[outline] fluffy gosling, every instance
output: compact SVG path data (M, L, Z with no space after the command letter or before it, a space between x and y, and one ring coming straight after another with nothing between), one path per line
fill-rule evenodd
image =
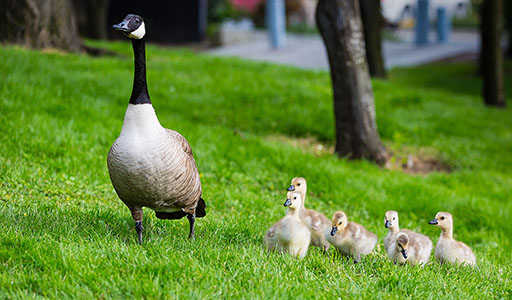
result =
M396 263L402 264L407 262L412 265L420 264L423 265L428 263L432 249L432 241L427 236L404 229L400 231L398 214L396 211L390 210L385 213L385 227L389 229L388 233L384 240L384 245L390 259Z
M302 195L298 192L288 192L286 201L283 206L288 207L286 216L273 225L267 232L264 238L264 241L270 251L277 250L277 251L286 252L300 259L304 258L309 247L311 234L307 226L303 223L299 217L300 211L302 208Z
M430 221L429 224L438 226L441 230L441 234L435 249L435 257L438 262L443 263L460 264L472 266L476 265L476 259L471 248L462 242L456 241L453 237L453 219L451 214L447 212L438 212L433 220Z
M377 235L369 231L363 226L354 222L349 222L345 212L339 211L333 215L332 222L332 229L325 233L327 240L344 255L350 256L354 259L354 263L358 263L361 259L361 255L369 255L373 250L378 240Z
M304 208L304 204L306 196L307 188L306 180L302 177L296 177L292 179L291 184L286 191L296 191L300 193L303 199L302 204L302 209L299 216L309 229L311 234L311 244L323 250L324 252L328 250L330 243L326 240L325 235L326 230L330 229L331 222L326 216L314 210Z

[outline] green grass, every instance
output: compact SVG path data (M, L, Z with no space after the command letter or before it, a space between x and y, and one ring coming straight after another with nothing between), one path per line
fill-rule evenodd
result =
M14 47L0 46L0 298L232 298L239 299L272 298L358 299L363 298L437 299L444 298L511 298L512 228L509 223L512 217L512 111L483 107L475 67L469 64L451 65L446 64L391 71L390 81L374 81L379 132L388 148L401 153L430 153L451 166L455 172L416 176L380 168L368 162L353 162L293 145L293 140L304 139L329 146L333 144L333 118L330 81L327 73L200 55L184 50L169 50L151 46L147 49L149 90L161 124L181 132L191 143L201 174L208 215L197 222L195 243L187 240L188 221L157 220L152 211L145 210L145 245L139 247L129 211L117 197L109 181L106 160L107 152L120 131L132 84L131 46L127 43L93 43L123 53L123 57L92 58L82 55L36 52ZM351 220L359 222L379 235L381 244L386 231L382 223L385 210L399 210L402 226L423 232L436 242L440 231L426 223L439 211L451 211L455 220L455 237L473 247L479 267L470 269L432 263L424 268L397 267L387 259L382 246L356 266L331 252L325 256L313 247L302 262L285 255L267 253L261 243L265 230L284 215L285 189L294 175L307 177L310 190L307 205L330 216L335 210L344 209ZM507 94L512 95L512 65L507 64Z

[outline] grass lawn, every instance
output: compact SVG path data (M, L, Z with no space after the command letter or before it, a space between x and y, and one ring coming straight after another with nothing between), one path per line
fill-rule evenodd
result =
M110 182L106 164L107 152L119 133L131 91L133 63L130 43L92 43L122 53L123 57L92 58L82 55L37 52L9 46L0 46L0 298L232 298L239 299L272 298L358 299L363 298L437 299L444 298L512 298L512 98L512 64L507 64L508 109L503 110L484 107L480 98L480 84L473 64L446 64L393 70L388 81L374 81L379 132L386 146L396 153L434 155L453 168L453 172L412 175L380 168L370 163L339 159L317 148L332 149L334 129L329 73L195 54L186 50L170 50L151 46L147 49L149 91L162 126L181 132L190 141L200 170L208 215L197 222L195 243L187 240L188 220L170 221L157 219L151 210L145 210L145 245L138 245L130 212L118 198ZM309 194L306 205L330 216L337 210L346 210L349 219L363 224L381 238L375 252L356 265L330 252L326 256L313 247L302 262L282 254L268 254L261 243L265 230L284 215L285 190L293 176L307 177ZM477 269L440 265L434 262L424 268L400 267L389 262L382 246L384 212L390 208L399 211L401 227L423 232L436 243L440 230L428 224L438 210L454 214L455 237L471 245L477 257Z

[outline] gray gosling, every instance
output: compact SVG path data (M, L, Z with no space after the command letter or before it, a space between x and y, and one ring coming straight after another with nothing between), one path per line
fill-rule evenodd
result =
M435 257L438 262L443 263L460 264L472 266L476 265L476 260L471 248L462 242L456 241L453 237L453 219L451 214L447 212L438 212L433 220L430 221L429 224L438 226L441 230L441 234L435 249Z
M432 241L426 236L406 229L400 230L398 214L396 211L390 210L385 213L385 227L389 229L388 234L384 240L384 245L389 257L393 262L401 264L408 263L412 265L416 265L418 264L423 265L428 263L432 249Z
M377 235L369 231L363 226L354 222L348 222L348 219L345 213L341 211L337 211L333 216L332 221L332 229L325 232L326 239L341 253L344 255L350 256L354 259L354 263L358 263L361 259L361 255L367 255L371 253L375 247L378 239Z
M292 179L291 184L286 191L296 191L300 193L303 199L302 204L302 209L300 213L300 217L302 221L306 224L309 229L311 233L311 245L318 247L324 251L327 251L330 246L330 244L325 237L325 231L330 230L331 224L330 220L324 215L314 210L304 208L304 204L306 197L307 187L306 180L302 177L296 177Z
M304 258L307 252L310 242L311 235L308 228L299 217L300 210L302 209L302 198L300 192L288 192L286 201L283 205L288 208L286 216L273 225L267 232L264 238L264 241L270 251L276 250L282 252L286 252L300 259Z

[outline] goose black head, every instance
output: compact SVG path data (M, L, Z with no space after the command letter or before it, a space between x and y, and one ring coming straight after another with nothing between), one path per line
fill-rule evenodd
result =
M128 14L121 23L112 26L114 29L120 31L125 35L130 38L135 39L142 39L145 35L146 31L145 28L145 24L143 18L137 15L133 14Z

